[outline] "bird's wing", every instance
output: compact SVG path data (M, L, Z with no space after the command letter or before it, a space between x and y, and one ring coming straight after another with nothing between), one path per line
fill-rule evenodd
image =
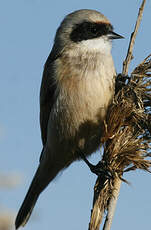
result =
M55 100L54 96L56 89L56 84L54 76L54 61L62 55L57 55L57 52L54 51L57 51L53 49L48 58L44 67L44 69L41 86L40 93L40 120L41 134L43 146L45 146L47 139L47 127L50 114L52 108Z

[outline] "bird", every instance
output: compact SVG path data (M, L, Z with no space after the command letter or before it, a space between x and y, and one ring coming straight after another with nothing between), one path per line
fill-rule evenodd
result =
M17 215L15 223L16 229L26 224L32 212L38 198L41 193L56 176L60 172L68 167L72 163L77 160L81 160L81 153L87 157L93 153L99 148L101 137L103 134L103 123L109 106L113 100L115 84L116 73L113 60L111 53L112 43L112 39L119 39L124 37L114 32L111 22L99 11L88 9L81 9L68 14L63 20L57 30L54 40L54 44L45 64L42 79L40 91L40 119L41 135L43 147L38 167L25 198Z

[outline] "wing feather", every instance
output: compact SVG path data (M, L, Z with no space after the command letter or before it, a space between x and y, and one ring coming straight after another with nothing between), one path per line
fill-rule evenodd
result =
M54 70L55 60L61 56L62 55L57 55L57 53L55 47L54 47L48 58L44 67L44 69L41 86L40 93L40 119L41 135L43 146L45 146L47 139L47 129L50 113L54 103L55 98L54 97L56 89L57 88L54 76Z

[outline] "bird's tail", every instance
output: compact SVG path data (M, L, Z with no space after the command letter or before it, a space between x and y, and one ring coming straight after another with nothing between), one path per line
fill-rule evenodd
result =
M36 184L37 176L36 178L37 172L32 182L25 198L21 206L17 216L16 218L15 225L17 230L20 226L24 226L27 222L30 217L30 216L35 205L41 191L40 192L38 188L37 190L37 182Z
M55 164L52 160L51 164L48 160L49 164L45 164L45 161L41 160L40 164L36 172L28 191L26 196L23 202L16 218L15 225L17 230L20 226L24 226L27 222L30 217L31 214L38 198L40 194L47 186L56 176L58 173L63 167L61 164Z
M26 196L23 202L17 215L15 223L16 228L17 230L20 226L24 226L27 222L30 217L31 214L38 198L40 194L46 187L49 184L50 180L51 182L57 174L59 170L59 168L51 166L51 164L50 163L50 167L45 166L45 164L40 163L40 164L34 177L28 191Z
M20 226L24 226L27 222L32 212L38 198L40 194L54 178L55 178L59 171L61 171L64 167L65 163L64 162L61 164L55 162L58 162L58 159L52 160L51 158L51 161L47 159L46 160L41 159L40 164L36 172L28 191L26 196L23 202L16 218L15 225L17 230Z

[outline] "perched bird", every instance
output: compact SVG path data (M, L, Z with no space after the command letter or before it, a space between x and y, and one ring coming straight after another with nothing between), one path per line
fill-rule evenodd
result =
M41 132L43 147L39 165L26 196L16 218L16 229L25 225L29 218L36 202L40 194L52 180L56 177L59 172L69 166L72 162L81 158L81 151L86 157L96 151L100 144L100 140L102 133L103 120L105 119L107 109L112 100L114 93L114 83L116 74L111 54L111 43L112 39L124 38L113 31L113 27L107 18L102 14L94 10L84 10L76 11L66 16L57 30L52 50L45 64L41 86L40 95L40 118Z

